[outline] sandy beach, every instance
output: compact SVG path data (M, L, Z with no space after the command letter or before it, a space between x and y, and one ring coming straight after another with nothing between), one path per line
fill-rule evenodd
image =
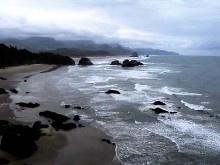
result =
M18 90L18 94L9 93L0 95L1 104L0 107L0 120L7 120L16 123L21 123L24 125L30 125L37 120L44 120L39 117L39 112L46 110L55 111L59 113L63 113L63 109L61 106L63 99L58 90L57 91L48 77L59 75L64 73L69 69L65 66L63 67L59 67L52 65L44 65L38 64L36 65L30 65L26 66L12 67L0 70L0 77L7 79L5 80L0 79L0 87L7 90L12 89ZM94 164L98 165L113 164L121 164L114 160L115 154L115 145L103 142L102 139L112 139L103 132L91 126L88 123L81 121L85 127L81 128L76 128L70 131L57 131L53 130L52 136L43 136L37 141L38 151L33 154L30 158L20 160L13 156L1 150L0 151L0 158L5 158L10 160L10 165L25 164L50 165L57 164L55 165L66 164L64 165L73 164L81 165ZM19 101L28 102L36 102L40 104L39 108L30 109L28 108L23 110L17 108L14 103ZM40 84L40 88L36 88L35 84Z

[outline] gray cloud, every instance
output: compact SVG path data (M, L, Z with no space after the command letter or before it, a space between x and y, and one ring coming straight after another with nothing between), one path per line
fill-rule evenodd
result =
M214 0L201 0L197 1L187 0L134 0L117 0L113 1L99 0L64 0L60 1L48 0L10 0L1 2L0 11L0 20L1 38L6 37L28 37L33 35L38 36L50 36L59 39L92 39L98 42L120 42L126 46L137 47L150 47L171 50L183 53L191 54L191 52L198 54L202 54L207 53L212 54L212 50L215 49L214 53L220 53L220 42L216 39L218 34L220 34L220 21L219 17L220 13L220 1Z

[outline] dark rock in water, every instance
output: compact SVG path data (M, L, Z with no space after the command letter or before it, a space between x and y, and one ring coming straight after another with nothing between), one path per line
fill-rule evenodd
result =
M127 59L125 59L122 64L122 67L128 67L129 66L129 62L131 62Z
M136 60L132 60L130 61L127 59L125 59L122 64L122 67L133 67L141 65L142 65L144 64Z
M112 61L110 65L123 65L117 60L113 61Z
M131 60L130 63L131 65L136 66L142 65L144 64L136 60Z
M82 57L79 62L78 65L93 65L93 64L89 58Z
M178 112L170 112L170 114L176 114Z
M53 123L52 121L52 125L51 123L52 127L53 127L57 130L61 129L64 130L70 130L78 127L77 126L77 125L73 123L63 123L59 121L54 121Z
M101 140L109 144L115 145L115 143L113 143L108 139L103 139Z
M24 80L24 82L27 82L27 80Z
M72 106L70 105L64 105L64 108L70 108Z
M108 94L120 94L120 92L116 90L108 90L108 91L104 93Z
M177 107L179 109L183 109L181 107Z
M26 94L29 94L31 92L26 92Z
M32 102L28 103L20 102L19 103L15 103L18 105L22 107L32 108L36 108L37 107L41 105L37 103L30 103Z
M163 113L169 113L169 112L160 108L156 108L154 109L152 108L151 110L158 114Z
M40 112L39 115L42 116L43 116L57 122L64 122L70 119L70 118L67 117L63 115L55 113L56 112L46 111L42 111L44 112Z
M8 80L6 78L2 77L0 77L0 80Z
M5 89L1 88L0 88L0 94L7 94L9 92L5 91Z
M79 115L75 115L73 119L73 120L78 121L80 120L80 116Z
M10 163L10 161L4 158L0 158L0 165L2 165Z
M166 104L160 101L156 101L152 104L157 105L166 105Z
M138 57L139 56L137 52L133 52L131 56L129 57Z
M17 94L19 92L15 89L10 89L10 92Z
M27 158L31 156L34 152L38 150L36 143L31 139L27 138L27 137L20 134L14 133L5 133L7 134L3 134L1 141L1 149L19 158Z
M74 109L85 109L79 106L75 106Z

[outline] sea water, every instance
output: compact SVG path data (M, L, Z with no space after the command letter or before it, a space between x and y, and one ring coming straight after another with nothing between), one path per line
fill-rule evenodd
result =
M83 120L90 122L92 125L104 131L113 137L112 141L116 143L116 151L117 157L122 163L127 165L150 164L219 164L220 160L220 89L220 57L182 56L152 56L147 58L145 57L131 58L142 62L145 65L129 68L109 65L113 60L117 59L121 62L128 57L110 57L94 59L92 61L95 65L86 67L82 66L70 66L68 72L64 74L62 79L57 78L57 86L63 96L63 102L71 103L75 105L80 105L86 109L73 112L82 116ZM156 114L150 109L158 107L162 108L170 112L178 112L175 114ZM110 89L118 90L121 94L105 94ZM163 106L156 106L152 103L158 100L167 104Z

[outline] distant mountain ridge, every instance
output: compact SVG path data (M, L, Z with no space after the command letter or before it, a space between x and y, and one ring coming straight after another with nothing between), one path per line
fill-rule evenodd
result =
M98 44L90 40L83 40L69 41L55 40L54 38L48 37L29 37L31 38L21 39L15 39L11 38L7 39L1 39L0 42L5 44L9 46L14 46L20 49L26 49L33 52L50 52L59 54L63 55L74 56L81 56L85 54L85 55L89 56L114 55L130 55L135 51L139 53L137 54L150 55L178 55L178 53L168 51L149 48L140 48L132 49L128 47L124 47L124 46L118 43L106 44Z

